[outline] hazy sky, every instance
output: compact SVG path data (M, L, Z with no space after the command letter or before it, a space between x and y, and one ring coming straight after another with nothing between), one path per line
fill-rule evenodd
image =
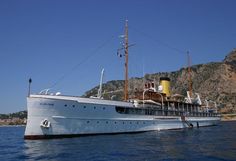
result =
M130 44L136 44L129 49L130 59L130 77L140 77L145 73L153 73L167 71L174 71L186 66L186 51L189 50L192 58L192 64L197 64L215 61L222 61L226 55L236 46L236 14L235 10L236 0L83 0L85 1L76 0L0 0L0 7L0 113L5 113L14 112L26 109L26 99L28 87L28 79L31 77L33 81L32 86L32 93L37 93L46 88L49 88L56 83L52 90L53 92L59 91L67 95L81 95L99 83L101 69L105 67L105 81L123 79L124 73L123 59L118 58L116 54L118 48L120 48L122 39L118 37L124 33L124 27L125 19L129 19L129 38Z

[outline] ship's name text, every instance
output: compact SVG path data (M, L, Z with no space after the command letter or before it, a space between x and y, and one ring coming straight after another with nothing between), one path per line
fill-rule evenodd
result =
M54 104L52 103L40 103L40 105L45 106L54 106Z

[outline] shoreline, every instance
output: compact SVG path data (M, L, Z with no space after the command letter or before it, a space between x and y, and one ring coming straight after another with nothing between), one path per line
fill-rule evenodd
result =
M236 121L236 119L221 119L222 122L225 122Z
M236 121L236 114L235 113L233 114L222 114L221 117L221 121Z
M22 127L27 125L0 125L0 129L2 127Z

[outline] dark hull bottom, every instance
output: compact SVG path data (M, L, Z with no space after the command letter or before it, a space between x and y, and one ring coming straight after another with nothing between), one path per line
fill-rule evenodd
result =
M33 140L48 139L53 139L68 138L80 137L85 136L103 135L113 135L126 134L141 133L148 132L146 131L136 131L134 132L124 132L108 133L101 133L85 134L70 134L54 135L26 135L25 134L24 139L29 140Z
M50 139L54 139L67 138L71 138L85 136L103 135L110 135L127 134L131 134L138 133L151 132L149 131L135 131L133 132L124 132L108 133L99 133L83 134L70 134L54 135L25 135L24 138L26 140L33 140ZM182 130L187 128L175 128L173 129L164 129L167 130L172 130L170 131L178 130ZM201 128L203 127L216 126L218 125L210 125L208 126L201 126ZM192 129L193 127L188 127L188 129ZM153 131L158 131L156 130L150 130ZM197 128L198 127L196 127L193 128ZM163 131L162 129L161 131Z

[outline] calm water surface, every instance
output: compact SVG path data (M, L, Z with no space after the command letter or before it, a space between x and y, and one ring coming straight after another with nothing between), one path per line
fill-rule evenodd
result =
M25 127L0 127L0 161L17 160L66 160L104 161L105 160L110 161L114 160L131 161L150 161L165 160L163 161L172 160L194 160L198 161L202 160L211 161L217 160L224 161L236 161L236 122L223 122L218 126L208 127L196 129L190 129L171 131L148 132L144 133L132 134L106 135L71 138L63 139L41 140L29 141L31 140L24 140L23 137Z

